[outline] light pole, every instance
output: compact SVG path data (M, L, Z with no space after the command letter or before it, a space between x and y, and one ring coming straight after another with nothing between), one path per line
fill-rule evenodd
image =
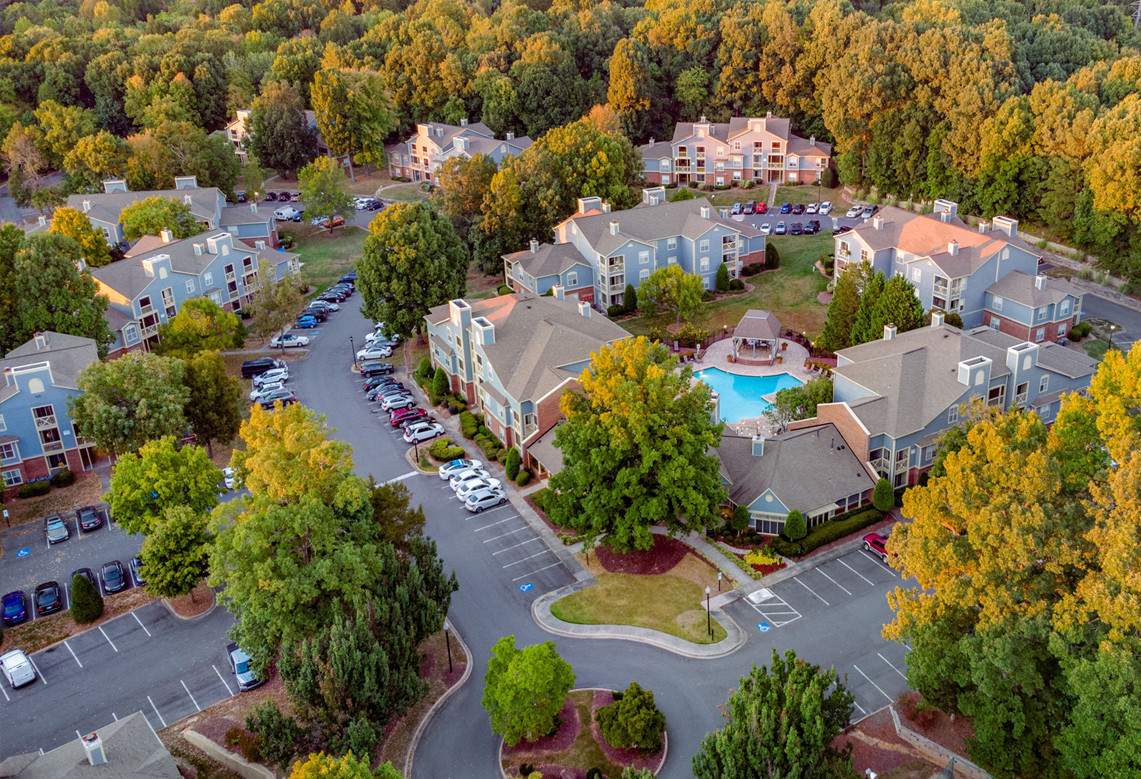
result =
M718 592L721 593L721 586L723 575L721 571L717 571L717 578Z
M353 362L354 367L359 367L356 356L355 344L353 336L350 335L349 338L351 351Z
M1118 327L1114 324L1110 324L1108 327L1108 350L1113 350L1113 343L1112 339L1113 333Z
M706 585L705 590L707 613L707 631L711 639L713 635L711 624L710 597L711 593L711 588Z

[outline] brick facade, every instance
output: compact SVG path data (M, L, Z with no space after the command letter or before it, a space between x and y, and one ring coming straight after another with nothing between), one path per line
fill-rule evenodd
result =
M1059 334L1059 326L1064 324L1066 336L1077 322L1077 316L1071 316L1057 321L1037 324L1032 326L1021 323L990 311L984 311L982 324L993 327L996 321L999 325L997 329L1002 332L1020 339L1032 342L1047 341L1054 341L1063 336ZM1045 328L1044 338L1040 339L1036 338L1034 334L1040 328Z

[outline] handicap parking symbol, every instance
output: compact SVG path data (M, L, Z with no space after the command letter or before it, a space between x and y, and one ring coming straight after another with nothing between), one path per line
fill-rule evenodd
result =
M534 587L534 583L526 582L519 585L519 590L525 593L531 591Z
M767 621L762 621L757 623L757 630L763 633L769 631L771 626Z
M19 549L15 555L19 558L23 558L28 557L31 553L31 548L26 546Z

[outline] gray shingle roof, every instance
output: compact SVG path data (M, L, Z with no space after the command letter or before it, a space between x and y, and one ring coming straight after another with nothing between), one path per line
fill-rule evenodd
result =
M645 144L639 147L639 151L644 159L667 159L672 158L672 144L668 141L657 141L657 142Z
M189 207L193 215L200 220L212 222L215 218L220 202L224 202L223 196L220 190L214 187L198 187L181 189L119 192L70 195L67 199L67 206L82 211L84 201L90 202L89 216L109 223L118 223L121 211L130 204L149 197L158 196L184 203L186 195L190 197Z
M738 323L732 335L736 338L746 338L768 340L774 340L779 338L781 330L780 323L774 315L767 311L754 309L749 309Z
M988 288L991 293L1033 308L1059 303L1067 296L1072 296L1080 300L1084 293L1065 279L1047 278L1044 287L1040 289L1036 286L1036 277L1015 271L1009 273Z
M697 238L717 224L725 224L739 230L735 224L722 221L716 211L704 197L675 202L668 202L654 206L643 206L615 212L580 215L570 217L593 248L604 255L631 240L635 240L651 244L664 238L681 235L691 239ZM618 223L618 234L612 234L610 225L613 221ZM710 217L700 216L702 207L710 208Z
M534 254L528 249L504 255L504 259L510 262L521 264L522 269L535 278L556 275L576 264L591 266L580 254L573 244L568 243L558 244L549 244L545 243L539 245L538 250Z
M30 753L9 757L0 763L0 776L15 779L180 779L181 775L173 758L146 721L142 712L136 712L96 730L102 742L107 762L99 766L91 766L86 757L84 748L78 737L44 754Z
M729 434L723 435L717 454L730 481L729 494L734 503L747 505L769 489L789 508L806 512L823 508L837 501L873 488L874 481L832 424L822 424L814 427L791 431L765 440L763 454L759 456L752 455L752 438Z
M563 455L560 449L554 445L554 439L560 422L527 446L527 452L540 463L551 473L556 473L562 470L564 463Z
M98 351L95 341L89 338L48 331L41 334L46 340L45 348L38 348L35 338L8 352L0 363L0 373L9 368L16 368L38 362L46 361L50 363L53 381L56 385L76 389L79 375L89 364L98 361Z
M221 209L221 218L219 227L243 224L260 224L274 221L272 209L261 204L255 204L256 211L247 204L228 206Z

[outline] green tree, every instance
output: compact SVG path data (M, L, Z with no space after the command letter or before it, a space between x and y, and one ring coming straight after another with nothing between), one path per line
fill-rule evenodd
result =
M636 289L631 283L627 283L624 293L623 300L623 305L627 313L632 313L638 310L638 301Z
M885 512L890 510L894 505L894 493L891 482L886 478L881 477L876 483L873 489L872 499L873 505L877 510Z
M848 724L854 699L841 683L834 669L825 671L799 658L791 650L782 657L773 649L769 668L755 666L731 695L723 710L727 721L721 729L706 736L691 763L696 779L746 779L782 776L847 777L853 774L849 747L844 751L836 750L831 743Z
M212 444L215 440L227 445L237 435L242 418L242 388L237 378L230 375L220 354L216 350L196 353L185 362L185 384L189 392L184 412L191 429L200 441L205 442L208 453L212 456Z
M48 162L55 168L61 167L66 154L74 148L80 139L95 132L96 128L94 114L78 106L65 106L53 100L47 100L38 105L34 112L40 134L40 147L45 152Z
M307 214L312 217L329 217L328 227L332 230L332 216L342 214L352 209L353 199L347 188L348 180L340 163L331 157L323 156L315 159L300 170L298 177L299 185L306 207Z
M379 165L384 159L383 145L385 137L396 127L396 117L392 110L390 99L378 74L366 71L351 71L325 67L316 73L311 84L311 103L315 112L319 132L330 150L337 155L348 155L367 164Z
M222 308L209 298L191 298L182 305L177 314L166 323L159 326L160 342L156 351L167 356L186 358L203 351L218 351L240 348L243 343L243 328L237 315Z
M573 669L558 654L552 641L517 649L514 635L502 637L492 648L486 673L482 704L490 716L492 730L502 737L508 746L513 746L523 740L535 740L548 734L555 728L557 715L562 708L575 679Z
M677 369L677 362L664 346L640 337L609 344L592 355L590 366L580 377L583 391L563 394L560 407L567 420L556 431L556 444L563 452L565 467L550 480L555 497L549 512L556 523L579 530L591 542L603 536L605 544L620 551L651 548L653 540L649 527L661 523L677 534L717 525L716 508L725 498L717 460L707 452L720 441L721 425L711 421L712 401L708 385L693 381L689 368Z
M860 294L860 301L852 327L850 339L852 345L863 343L881 338L883 334L883 323L879 323L877 332L877 310L878 302L883 295L886 282L886 278L882 273L874 272L865 281L863 288Z
M71 580L71 616L77 624L88 624L95 621L102 615L104 607L103 598L97 587L82 575L74 575Z
M179 447L173 437L168 436L145 443L137 453L127 453L119 457L112 472L109 491L105 496L113 518L126 532L150 535L170 510L181 507L189 509L196 517L208 514L218 502L217 487L223 477L201 447L191 445Z
M720 262L716 273L715 286L718 292L727 292L729 289L730 280L727 266L725 262Z
M249 150L262 166L275 170L279 175L288 176L307 164L317 156L317 134L307 121L304 102L298 87L286 81L271 81L264 84L261 93L251 106Z
M819 377L799 386L782 389L777 392L771 405L765 412L766 417L778 431L783 431L790 422L815 417L818 404L832 402L833 386L831 379Z
M75 241L86 265L90 267L102 267L111 261L110 248L103 233L95 229L85 215L76 209L62 207L55 210L51 219L50 232L65 236Z
M678 265L672 264L654 271L641 282L639 299L643 312L648 316L654 316L660 312L673 314L677 325L693 316L701 306L703 289L701 278L693 274L688 273Z
M422 535L425 522L424 512L421 507L412 508L410 504L410 493L401 483L377 483L369 477L370 500L373 510L373 520L377 525L382 538L395 546L399 553L406 554L413 539Z
M517 477L522 464L521 456L516 448L512 447L508 451L504 465L506 475L509 480L514 481Z
M649 751L658 751L662 745L662 737L666 724L665 716L656 706L653 693L643 688L636 682L631 682L624 692L615 695L615 701L597 711L595 715L603 735L609 745L620 748L633 748Z
M772 242L767 242L765 252L765 267L768 269L776 269L780 263L780 253L776 246Z
M372 770L368 759L355 757L351 752L340 757L333 757L322 752L309 755L306 759L300 760L293 765L289 779L376 779L377 775ZM385 773L386 770L394 770L389 763L384 763L389 769L382 768L380 776L384 779L390 779Z
M131 190L172 189L175 176L193 175L201 187L216 187L229 197L234 196L234 186L238 179L241 164L231 142L221 134L209 134L189 121L179 120L162 122L142 133L130 137L131 154L127 168L127 180Z
M820 347L833 352L853 345L852 334L860 304L860 283L866 276L867 265L863 266L848 266L838 276L828 308L826 321L818 343Z
M783 535L792 541L799 541L807 535L807 526L805 518L802 512L794 509L788 513L784 527Z
M200 227L187 205L179 200L169 198L159 195L155 195L134 202L128 205L121 211L120 220L126 238L133 241L145 235L157 235L164 229L170 230L175 239L187 238L200 232Z
M478 152L467 158L456 156L448 158L441 166L437 175L439 186L434 196L441 210L451 221L459 236L468 236L472 228L481 219L483 203L497 169L494 159Z
M274 701L268 700L258 704L246 716L246 727L259 738L259 750L269 764L283 769L289 766L296 754L298 746L302 741L304 734L301 728L294 719L285 715Z
M391 331L406 337L423 329L425 316L430 308L462 295L464 290L467 254L451 223L427 203L393 205L383 210L372 220L357 269L359 275L358 284L363 299L362 312L373 319L386 322Z
M101 355L113 339L103 315L107 306L106 299L98 295L96 284L89 274L78 269L81 252L79 245L66 236L53 233L32 234L21 241L14 253L10 268L7 293L11 296L11 307L5 330L7 341L2 346L6 352L32 338L36 332L52 331L94 339Z
M866 340L873 340L883 336L883 327L888 324L894 324L900 333L923 326L926 321L922 305L919 301L914 287L902 276L894 276L888 279L876 304L870 329L861 334L866 336Z
M446 396L450 388L449 381L449 377L442 367L437 367L433 375L430 394L432 400L438 403Z
M296 279L288 275L274 281L274 271L267 261L260 264L259 273L260 284L254 292L249 308L250 316L250 330L256 337L267 338L278 333L294 320L304 301L304 297Z
M130 152L130 146L125 140L105 130L99 131L81 138L66 153L63 159L63 168L67 176L67 186L71 191L82 192L100 191L101 183L107 178L122 178L126 173Z
M207 520L205 515L186 505L173 505L166 508L161 518L146 536L141 549L142 571L147 590L161 597L172 598L190 594L193 601L193 590L207 573L210 538L207 532Z

